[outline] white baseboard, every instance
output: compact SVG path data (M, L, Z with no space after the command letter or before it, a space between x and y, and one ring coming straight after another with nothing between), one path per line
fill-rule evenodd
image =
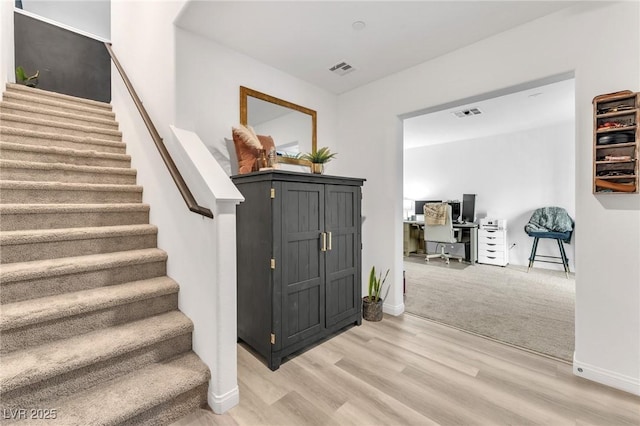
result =
M216 395L211 393L211 387L210 385L208 395L208 403L214 413L218 414L222 414L239 404L239 388L236 386L235 388L223 395Z
M640 378L623 375L613 371L608 370L585 363L581 362L577 360L574 352L573 365L573 371L574 375L618 389L640 396Z
M397 305L389 305L386 301L383 305L383 312L394 316L398 316L405 312L405 306L403 302Z

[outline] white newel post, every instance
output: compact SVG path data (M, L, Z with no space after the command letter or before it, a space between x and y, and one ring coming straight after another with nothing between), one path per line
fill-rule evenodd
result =
M215 264L217 286L215 292L215 301L216 365L212 366L212 377L209 388L208 403L214 412L220 414L225 412L239 403L239 391L237 381L237 326L236 255L236 207L240 200L217 200L215 209L216 255Z
M211 372L208 394L208 404L215 413L222 414L239 403L239 391L237 381L237 317L236 206L245 199L213 157L196 133L170 126L178 142L170 146L173 156L186 179L190 183L197 200L201 200L204 206L210 207L214 215L213 219L201 219L207 222L206 230L200 229L194 232L211 232L211 238L195 238L208 241L195 256L199 256L207 262L206 275L196 280L193 287L206 286L184 298L184 307L188 304L192 311L197 334L194 340L194 350L210 368ZM208 259L212 259L212 265L208 264Z

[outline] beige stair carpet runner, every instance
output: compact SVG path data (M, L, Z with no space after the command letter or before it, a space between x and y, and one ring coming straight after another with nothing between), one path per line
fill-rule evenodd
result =
M142 203L142 188L136 185L136 172L131 166L111 105L9 83L0 106L0 364L0 409L3 424L42 424L47 418L57 425L169 424L206 404L210 371L191 349L193 323L178 310L178 284L166 276L166 253L156 247L157 228L149 224L149 206Z

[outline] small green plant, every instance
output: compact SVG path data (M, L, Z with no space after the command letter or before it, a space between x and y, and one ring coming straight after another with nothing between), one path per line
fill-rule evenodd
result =
M368 298L369 302L377 303L381 298L384 302L389 290L389 287L387 287L384 297L379 297L389 272L388 268L386 272L383 279L381 271L380 276L376 276L375 266L373 266L370 272L368 292Z
M334 153L331 153L328 147L322 147L314 152L302 154L300 158L311 162L312 163L321 164L329 162L333 158L338 154Z
M300 159L303 154L298 152L299 153L293 152L286 152L286 151L282 153L282 157L296 159Z
M33 76L28 76L22 66L18 66L16 69L16 78L18 82L27 86L32 87L36 87L38 83L39 69Z

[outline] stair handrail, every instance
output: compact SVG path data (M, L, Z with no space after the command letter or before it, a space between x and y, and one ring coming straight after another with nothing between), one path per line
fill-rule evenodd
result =
M105 42L105 46L111 58L119 72L149 132L167 168L186 204L190 211L212 219L214 216L211 210L205 207L198 205L192 193L183 178L152 121L147 112L122 66L118 60L112 48L111 43Z

